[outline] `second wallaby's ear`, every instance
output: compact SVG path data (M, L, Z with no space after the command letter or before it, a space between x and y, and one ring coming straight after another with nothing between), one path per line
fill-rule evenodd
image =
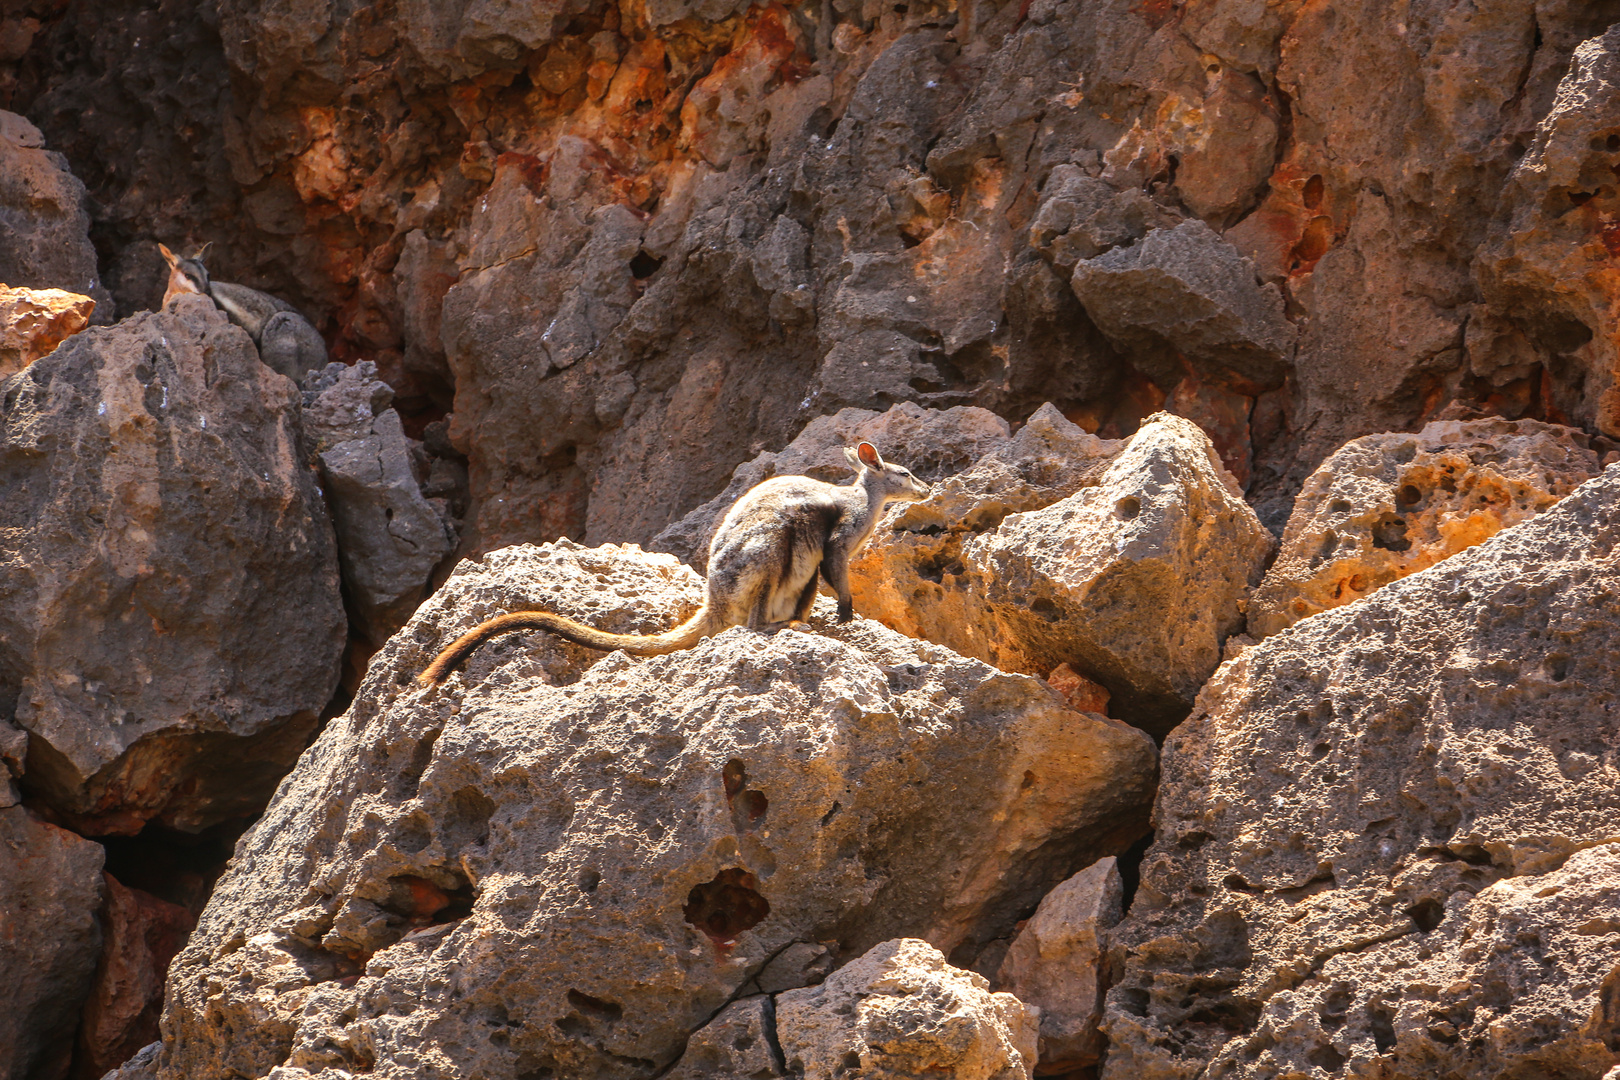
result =
M198 248L192 258L200 262L204 261L211 247L211 242L205 242Z
M178 260L174 253L165 245L159 242L158 246L161 253L165 260L171 268L175 265Z
M871 469L878 470L883 469L883 462L875 446L868 442L861 442L856 451L860 463Z
M843 449L844 455L851 466L857 469L861 468L861 462L854 448L847 447Z

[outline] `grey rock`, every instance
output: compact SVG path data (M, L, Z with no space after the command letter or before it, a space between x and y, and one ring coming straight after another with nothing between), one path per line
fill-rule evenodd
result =
M177 299L172 312L140 315L110 328L85 331L0 386L0 465L8 490L0 514L0 711L31 735L24 784L89 831L134 833L149 818L186 830L255 811L296 757L336 686L345 633L331 523L300 449L298 393L292 383L262 366L249 338L207 300Z
M21 805L0 809L0 977L4 986L4 1008L0 1010L0 1079L15 1080L66 1075L81 1006L89 994L102 939L97 913L103 902L103 848L64 829L41 821Z
M1613 928L1616 739L1611 692L1620 572L1620 470L1609 469L1543 513L1349 606L1319 614L1240 652L1203 689L1196 713L1167 740L1155 832L1132 908L1110 937L1123 978L1107 995L1105 1080L1196 1076L1275 1077L1315 1067L1391 1077L1558 1075L1600 1077L1614 1061Z
M1028 1080L1033 1076L1039 1012L1006 993L991 993L984 976L951 967L941 953L923 940L903 939L880 943L815 987L786 992L777 999L777 1034L791 1075L824 1079L853 1074L878 1080L896 1080L938 1073L965 1080Z
M1166 386L1180 379L1172 353L1179 353L1203 369L1265 390L1280 385L1292 363L1296 331L1284 316L1282 295L1272 284L1259 284L1253 263L1201 221L1186 221L1172 229L1156 229L1134 244L1076 263L1072 280L1075 293L1099 328L1119 347L1134 354L1138 365Z
M503 550L462 568L373 659L351 711L328 726L243 842L170 976L160 1076L171 1080L226 1070L261 1078L275 1069L369 1068L376 1077L418 1076L425 1060L490 1079L531 1074L649 1077L676 1061L691 1035L795 943L821 944L847 957L897 934L926 934L942 948L971 955L1076 866L1124 849L1139 833L1156 757L1151 740L1132 728L1068 711L1038 680L1003 673L861 620L841 626L817 614L817 633L728 631L688 651L646 661L589 652L539 633L488 644L438 690L419 689L413 679L441 644L491 613L537 603L611 629L644 631L682 617L700 597L698 578L669 556L561 543Z
M788 1076L777 1041L774 999L766 995L753 995L728 1004L707 1024L692 1034L678 1063L665 1075L671 1080L775 1080Z
M342 576L359 632L374 644L379 644L405 623L423 597L433 571L455 549L456 535L441 502L437 506L428 500L418 479L414 444L405 435L398 412L388 406L393 393L376 375L376 366L365 360L351 367L334 363L305 381L306 428L318 456L335 523Z

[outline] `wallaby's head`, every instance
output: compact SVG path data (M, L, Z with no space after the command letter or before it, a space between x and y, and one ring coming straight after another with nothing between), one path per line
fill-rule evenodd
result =
M930 494L931 486L917 478L906 468L883 460L874 446L868 442L862 442L857 447L844 449L846 457L857 470L857 483L864 483L879 490L885 501L920 501Z
M162 303L165 308L172 298L183 293L197 293L209 296L210 279L203 260L211 244L205 243L189 256L178 256L164 245L159 243L159 248L170 269L169 279Z

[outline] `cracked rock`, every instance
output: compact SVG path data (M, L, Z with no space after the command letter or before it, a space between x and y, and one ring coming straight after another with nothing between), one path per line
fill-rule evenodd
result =
M380 1078L421 1076L422 1062L470 1076L556 1075L649 1078L676 1062L694 1032L761 978L774 986L826 972L810 942L844 959L896 936L921 937L968 961L1077 866L1124 850L1141 833L1156 760L1151 739L1126 725L1071 711L1038 679L1005 673L865 620L836 625L824 601L810 632L729 630L687 651L645 660L584 650L542 632L489 642L438 689L413 681L441 645L490 615L538 604L614 631L650 632L689 614L700 595L699 578L668 555L559 543L506 549L467 563L372 660L351 710L324 731L248 835L171 970L158 1075L167 1080L224 1073L265 1078L274 1069L367 1071Z
M1196 712L1168 738L1155 814L1156 833L1130 913L1110 935L1123 978L1109 993L1103 1027L1110 1041L1103 1079L1296 1076L1313 1065L1338 1074L1415 1080L1437 1076L1600 1076L1613 1060L1615 953L1591 948L1614 929L1604 913L1615 891L1615 784L1620 752L1613 697L1620 624L1620 470L1609 469L1538 516L1349 606L1319 614L1240 652L1203 689Z

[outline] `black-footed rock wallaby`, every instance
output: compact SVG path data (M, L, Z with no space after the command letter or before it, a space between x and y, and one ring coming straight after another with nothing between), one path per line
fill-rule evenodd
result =
M211 280L203 260L210 245L205 243L193 254L182 258L160 243L159 248L171 270L163 300L164 307L176 295L189 292L209 296L231 321L249 333L266 365L297 382L309 371L327 365L328 357L324 341L309 321L291 305L267 293L237 284Z
M744 625L757 630L774 630L809 617L817 589L818 571L837 596L839 622L854 618L848 571L850 557L871 534L889 501L921 501L932 489L901 466L884 462L873 444L864 442L844 452L858 472L852 484L840 486L801 476L774 477L751 488L727 512L711 541L704 604L690 619L665 633L647 636L607 633L547 611L523 611L500 616L482 623L446 647L418 677L422 685L436 685L486 639L511 631L541 628L590 649L623 650L634 655L659 655L684 649L731 626Z

